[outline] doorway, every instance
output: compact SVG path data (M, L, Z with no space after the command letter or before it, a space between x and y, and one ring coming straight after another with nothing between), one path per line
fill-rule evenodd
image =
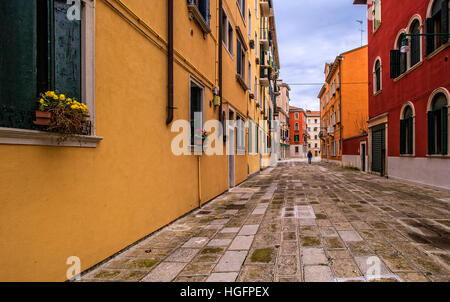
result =
M361 171L365 172L366 170L366 143L364 142L360 144L361 156Z
M380 173L380 177L385 175L385 157L386 153L385 146L385 124L372 128L372 164L371 171Z

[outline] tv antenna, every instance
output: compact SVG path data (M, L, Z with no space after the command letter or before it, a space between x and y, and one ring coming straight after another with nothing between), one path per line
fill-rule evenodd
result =
M361 20L356 20L356 22L360 23L361 27L360 32L361 30L361 46L363 46L363 34L365 31L363 28L363 21Z

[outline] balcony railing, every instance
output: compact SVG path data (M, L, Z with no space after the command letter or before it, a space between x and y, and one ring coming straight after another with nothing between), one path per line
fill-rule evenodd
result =
M268 67L266 66L261 66L260 69L260 84L263 86L268 87L269 85L269 74Z

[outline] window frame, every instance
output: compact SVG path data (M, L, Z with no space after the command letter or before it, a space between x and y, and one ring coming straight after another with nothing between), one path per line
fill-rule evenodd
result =
M81 135L74 138L70 138L66 141L58 143L58 135L53 133L43 131L13 128L6 128L0 127L0 144L15 145L53 146L62 147L96 148L99 142L103 140L103 137L96 136L95 101L95 9L96 0L82 0L81 11L81 65L82 69L81 80L81 93L82 99L88 108L91 122L91 135Z
M381 26L382 22L382 5L381 0L374 0L372 9L373 19L372 33L375 34ZM376 21L377 8L377 4L378 2L379 16L380 14L379 23L377 26Z
M373 68L373 94L375 95L381 92L382 90L382 64L380 56L379 58L378 56L375 60ZM379 78L377 75L377 63L379 63ZM379 90L378 88L379 85Z
M447 111L449 112L450 105L450 93L446 88L440 87L433 91L429 98L427 106L427 137L429 142L430 130L429 118L430 112L433 112L433 106L437 96L441 94L445 97L447 104ZM437 153L436 146L437 142L434 139L434 149L435 149L433 153L430 152L430 141L427 147L427 157L450 157L449 153L450 137L449 125L450 123L450 113L448 112L447 115L447 133L446 138L447 142L446 149L446 154ZM436 135L436 130L435 130L433 135Z
M202 117L202 130L204 129L205 119L205 88L206 86L199 80L192 75L190 75L189 78L189 125L191 121L192 109L192 95L191 93L192 89L192 85L194 85L201 89L201 98L200 102ZM190 146L193 147L195 146L195 139L194 141L194 145L193 142L193 137L196 135L193 132L194 136L192 134L192 130L191 128L190 139ZM195 133L195 128L194 131Z

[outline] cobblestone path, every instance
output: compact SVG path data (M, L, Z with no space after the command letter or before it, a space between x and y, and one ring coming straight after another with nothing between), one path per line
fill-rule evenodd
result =
M324 164L307 165L303 163L289 162L266 170L199 209L161 230L84 275L82 281L224 281L308 281L450 281L450 192L396 181Z

